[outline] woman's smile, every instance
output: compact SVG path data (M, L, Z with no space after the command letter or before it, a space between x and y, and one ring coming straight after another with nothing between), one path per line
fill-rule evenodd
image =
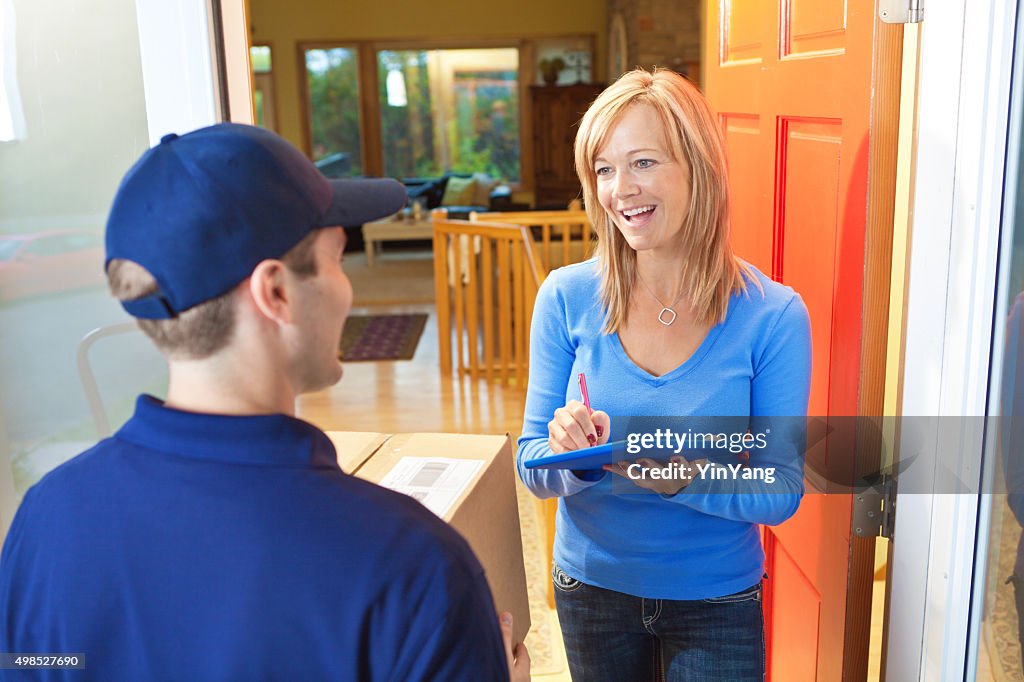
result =
M619 211L622 218L632 227L644 227L653 217L657 207L653 205L646 205Z

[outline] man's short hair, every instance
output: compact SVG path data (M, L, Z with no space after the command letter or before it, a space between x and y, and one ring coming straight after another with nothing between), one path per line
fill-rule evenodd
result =
M178 360L197 360L209 357L226 347L235 329L235 289L225 294L197 305L170 319L137 319L140 328L168 358ZM158 292L158 285L152 274L142 266L130 260L115 259L110 262L107 272L108 286L113 296L121 301L133 300ZM283 255L280 259L291 272L302 278L315 276L317 272L314 243L321 230L314 230Z

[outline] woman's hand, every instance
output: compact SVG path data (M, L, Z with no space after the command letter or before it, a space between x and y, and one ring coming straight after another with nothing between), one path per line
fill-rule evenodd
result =
M707 459L688 461L681 456L673 456L667 465L648 458L639 458L633 462L625 461L603 466L604 470L625 478L639 487L661 494L674 495L690 484L699 473L698 467L706 465Z
M599 410L589 411L583 403L572 399L566 406L556 409L553 418L548 424L549 439L548 444L553 453L560 453L582 449L607 442L610 435L610 418L608 414Z

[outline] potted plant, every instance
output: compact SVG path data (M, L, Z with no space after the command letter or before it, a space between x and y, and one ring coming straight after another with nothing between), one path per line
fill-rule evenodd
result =
M566 68L566 63L561 57L555 56L555 57L542 59L539 63L539 67L545 84L549 85L553 85L557 82L559 74L562 70Z

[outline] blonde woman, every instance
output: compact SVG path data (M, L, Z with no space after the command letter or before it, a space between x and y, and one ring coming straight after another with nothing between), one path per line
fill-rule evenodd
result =
M532 327L530 380L517 464L521 479L538 497L559 497L553 572L558 612L573 680L763 680L765 666L761 582L765 565L758 524L779 524L796 512L803 490L799 438L808 400L810 376L810 331L807 311L799 295L737 258L730 248L726 158L718 123L698 89L673 72L636 70L623 76L599 96L582 120L576 140L575 161L589 215L600 237L595 258L551 272L538 294ZM605 466L603 471L528 469L528 460L628 437L612 431L611 416L739 418L752 435L767 418L790 417L789 440L770 438L765 447L750 447L732 468L673 457L674 468L647 458ZM586 373L593 412L579 400L578 373ZM670 474L660 479L649 475L656 467ZM732 476L706 476L707 471L732 472Z

